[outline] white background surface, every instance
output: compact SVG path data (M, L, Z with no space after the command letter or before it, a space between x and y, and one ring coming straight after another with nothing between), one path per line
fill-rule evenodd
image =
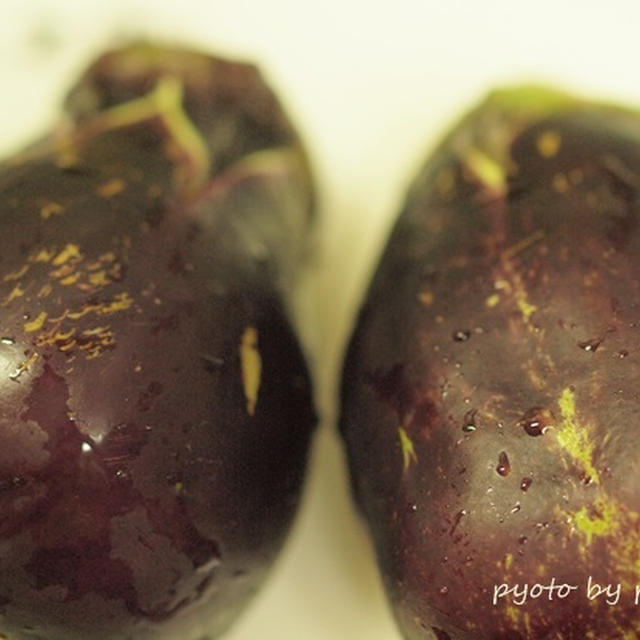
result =
M196 45L212 52L256 61L283 100L306 141L315 165L322 206L322 252L309 288L311 301L316 304L315 323L305 331L316 347L315 370L322 421L316 439L303 505L287 545L262 591L226 640L399 640L385 603L366 533L354 514L348 493L343 458L335 433L336 391L343 348L366 278L408 183L428 151L458 115L496 85L534 81L550 83L585 94L640 105L640 3L634 1L540 0L536 2L452 0L213 0L110 0L103 2L67 0L0 0L0 152L5 155L47 129L66 90L93 55L128 36L162 37Z

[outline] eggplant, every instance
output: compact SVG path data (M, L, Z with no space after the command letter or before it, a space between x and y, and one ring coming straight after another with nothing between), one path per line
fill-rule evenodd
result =
M350 343L343 373L341 431L347 448L354 498L370 529L389 600L404 638L415 640L560 640L637 638L640 633L640 455L640 233L640 115L632 111L536 86L494 91L445 138L414 180L369 288Z
M67 95L64 120L51 134L0 165L0 632L12 640L122 640L214 638L226 630L261 584L286 535L299 500L310 437L316 420L307 365L292 323L295 284L313 221L313 192L308 162L298 135L255 67L176 47L137 42L101 55Z

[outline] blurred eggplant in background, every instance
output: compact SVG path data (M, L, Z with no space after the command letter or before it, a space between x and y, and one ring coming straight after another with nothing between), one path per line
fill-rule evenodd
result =
M100 56L68 95L65 122L49 136L0 166L0 631L13 640L210 639L226 630L259 586L282 543L298 502L315 415L305 359L292 326L292 297L312 223L313 197L307 157L278 102L254 67L176 48L139 43Z

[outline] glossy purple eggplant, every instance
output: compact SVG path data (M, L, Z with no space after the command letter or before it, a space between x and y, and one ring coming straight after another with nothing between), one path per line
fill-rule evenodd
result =
M638 456L640 397L640 115L620 108L581 101L552 91L524 89L494 93L449 135L417 177L385 251L358 320L344 370L342 428L348 450L355 497L371 528L387 590L404 637L413 640L605 640L637 638L640 628L637 585L640 581L640 460Z
M53 134L0 166L0 631L12 640L197 640L216 637L228 627L262 581L285 536L297 504L315 418L306 363L290 322L292 292L312 221L312 192L307 161L297 136L255 68L190 51L137 44L107 53L94 63L68 96L65 122Z

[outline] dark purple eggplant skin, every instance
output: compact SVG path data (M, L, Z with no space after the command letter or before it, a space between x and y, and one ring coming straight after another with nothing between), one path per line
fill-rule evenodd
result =
M65 126L0 167L0 631L10 640L197 640L217 637L228 628L262 582L285 537L298 502L315 415L306 363L291 324L291 296L312 220L312 190L305 153L277 101L254 67L176 48L135 44L104 54L89 69L69 95Z
M640 115L619 108L582 101L551 91L524 89L494 93L444 140L416 178L378 266L356 324L343 371L341 429L346 445L355 499L371 531L386 590L403 637L412 640L558 640L638 638L640 611L635 604L635 587L640 581L640 464L638 453L640 395ZM496 586L549 584L577 586L566 598L542 596L519 605L509 596L492 600ZM620 600L611 605L587 595L588 577L600 584L621 585Z

